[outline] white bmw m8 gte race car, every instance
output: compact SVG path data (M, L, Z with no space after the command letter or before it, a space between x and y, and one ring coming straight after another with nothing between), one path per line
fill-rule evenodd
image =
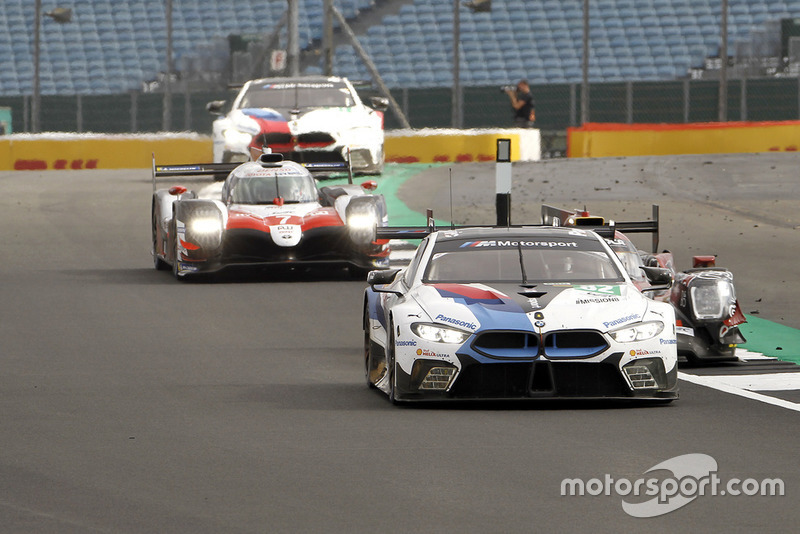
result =
M214 162L240 162L249 160L249 148L268 146L274 152L283 154L287 159L303 163L350 161L354 171L360 174L381 174L384 164L384 111L388 104L386 98L372 97L370 101L371 107L364 104L353 86L346 78L317 76L312 77L256 79L246 82L234 100L228 113L223 112L224 100L207 104L208 111L220 117L214 121L212 129Z
M375 228L385 226L388 220L385 200L382 195L370 193L378 186L374 181L366 181L360 185L348 184L319 187L308 168L293 161L284 161L280 154L262 153L257 160L239 164L190 164L153 167L152 234L154 264L158 270L171 268L178 279L202 273L212 273L230 266L250 266L332 264L347 265L353 274L363 278L369 270L389 267L389 241L375 239ZM198 198L197 193L182 186L156 190L156 177L171 176L216 175L228 173L219 198ZM338 165L308 165L313 169L326 171Z
M383 391L393 402L462 399L539 399L543 398L642 399L669 402L677 397L677 357L674 307L648 298L633 284L622 263L603 238L594 231L550 227L515 227L507 228L469 228L445 230L378 229L378 235L406 238L424 237L407 269L370 272L363 313L365 375L369 385ZM669 288L670 273L665 269L645 267L655 290Z

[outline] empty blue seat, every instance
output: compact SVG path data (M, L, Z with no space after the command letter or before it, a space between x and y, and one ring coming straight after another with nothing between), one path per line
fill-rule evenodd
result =
M592 0L590 12L592 71L601 80L633 79L684 75L687 65L700 62L719 46L719 0ZM475 13L461 8L462 71L470 84L495 83L498 77L514 79L523 71L532 79L569 80L580 67L582 51L582 5L579 1L547 0L495 0L492 13ZM74 71L98 71L97 61L101 61L113 81L91 83L91 91L136 88L144 75L151 77L164 68L165 5L158 0L122 3L105 0L76 0L74 23L60 25L49 19L43 21L42 60L57 70L53 90L85 91L86 85ZM420 83L449 86L453 22L453 0L416 0L402 4L397 15L387 15L358 36L392 86ZM217 16L210 17L198 3L183 2L173 9L173 48L181 69L223 69L227 59L227 36L231 33L266 34L287 8L285 1L241 0L215 0ZM29 79L32 61L29 31L30 5L14 0L0 10L0 21L7 30L0 37L0 58L9 58L14 74L1 79ZM785 17L800 17L800 0L730 0L729 35L732 43L749 41L754 25ZM322 36L322 1L300 0L300 40L303 47ZM351 20L377 5L373 0L336 0L337 7ZM366 70L345 45L346 53L334 62L352 75L366 75ZM22 83L0 83L0 93L7 95ZM632 71L636 65L650 69Z

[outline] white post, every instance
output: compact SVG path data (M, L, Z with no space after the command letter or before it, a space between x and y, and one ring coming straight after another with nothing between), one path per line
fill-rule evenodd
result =
M510 226L511 222L510 214L511 210L511 184L512 180L511 165L511 139L497 139L496 164L496 200L497 226Z

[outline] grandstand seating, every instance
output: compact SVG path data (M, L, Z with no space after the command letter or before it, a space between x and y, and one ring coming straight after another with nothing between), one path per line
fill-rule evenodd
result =
M706 57L718 54L719 41L720 0L593 0L590 4L591 49L590 58L590 77L591 81L660 80L686 76L690 68L702 66ZM462 83L467 85L502 84L526 77L533 84L581 82L583 0L493 0L491 13L473 13L465 8L460 11L461 30L460 69ZM437 44L428 44L427 54L434 50L444 50L450 58L452 48L452 23L446 29L441 22L452 20L453 0L415 0L400 9L399 15L385 17L380 27L374 27L360 40L369 52L376 52L381 35L394 35L402 29L402 38L389 42L390 54L373 58L380 73L392 73L395 86L416 87L452 85L452 77L441 76L441 66L415 60L413 72L398 71L395 67L399 58L411 55L410 41L421 35L449 33ZM784 18L800 16L800 0L729 0L729 50L735 50L736 43L746 41L755 26ZM368 72L362 64L351 60L353 53L349 46L341 45L336 50L334 64L338 74L358 79L368 78ZM421 52L415 48L412 55L419 57Z
M41 22L40 88L43 95L120 93L133 90L165 70L166 27L164 0L71 0L73 20L63 25L45 16ZM461 8L460 81L467 85L504 84L526 76L534 84L579 82L582 77L582 0L493 0L490 13L472 13L468 8ZM706 57L717 53L719 41L719 0L594 0L590 2L591 36L590 79L595 82L631 80L659 80L685 76L690 67L702 65ZM333 0L346 18L354 20L367 9L394 1L403 4L393 13L358 37L390 87L445 87L451 85L453 0ZM225 61L224 41L229 34L270 34L286 8L286 0L173 0L173 48L176 69L221 64ZM32 93L34 3L29 0L0 0L0 23L8 30L0 35L0 97ZM757 32L757 26L800 15L800 0L729 0L729 51ZM301 47L309 47L322 37L323 0L299 0ZM367 70L348 45L340 45L334 55L334 73L356 79L368 78ZM322 72L320 67L311 67L309 73Z

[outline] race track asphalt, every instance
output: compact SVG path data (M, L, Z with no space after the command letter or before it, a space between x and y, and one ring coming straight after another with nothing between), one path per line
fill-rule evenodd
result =
M795 532L800 516L796 502L800 473L796 460L798 412L682 381L680 400L668 406L651 407L601 403L485 404L446 406L395 407L363 383L360 318L363 283L336 272L228 276L212 283L178 283L167 273L154 271L150 256L150 176L148 170L0 173L1 270L0 363L0 531L32 533L140 532L235 533L294 532L669 532ZM796 217L789 193L776 195L775 210L765 197L745 205L774 213L769 222L729 208L702 200L712 187L659 189L670 163L641 162L643 185L633 180L623 202L611 198L626 180L602 172L605 162L566 162L563 174L546 162L515 173L515 185L548 180L550 194L533 187L513 201L534 210L541 200L576 203L595 202L601 210L624 209L623 215L648 216L650 202L660 200L665 227L662 242L685 260L693 251L717 253L733 271L747 312L758 306L762 317L797 327L794 273L798 233L780 217ZM665 460L694 452L714 457L721 480L781 478L786 496L700 496L676 511L644 520L624 513L621 495L561 496L564 478L634 480L666 474L645 472ZM456 166L453 179L476 186L477 198L456 187L467 203L459 217L482 216L486 167ZM400 192L440 201L437 167L405 183ZM768 163L753 179L770 178ZM585 201L583 192L609 196ZM638 186L650 184L655 192L644 194ZM774 183L789 188L790 177Z

